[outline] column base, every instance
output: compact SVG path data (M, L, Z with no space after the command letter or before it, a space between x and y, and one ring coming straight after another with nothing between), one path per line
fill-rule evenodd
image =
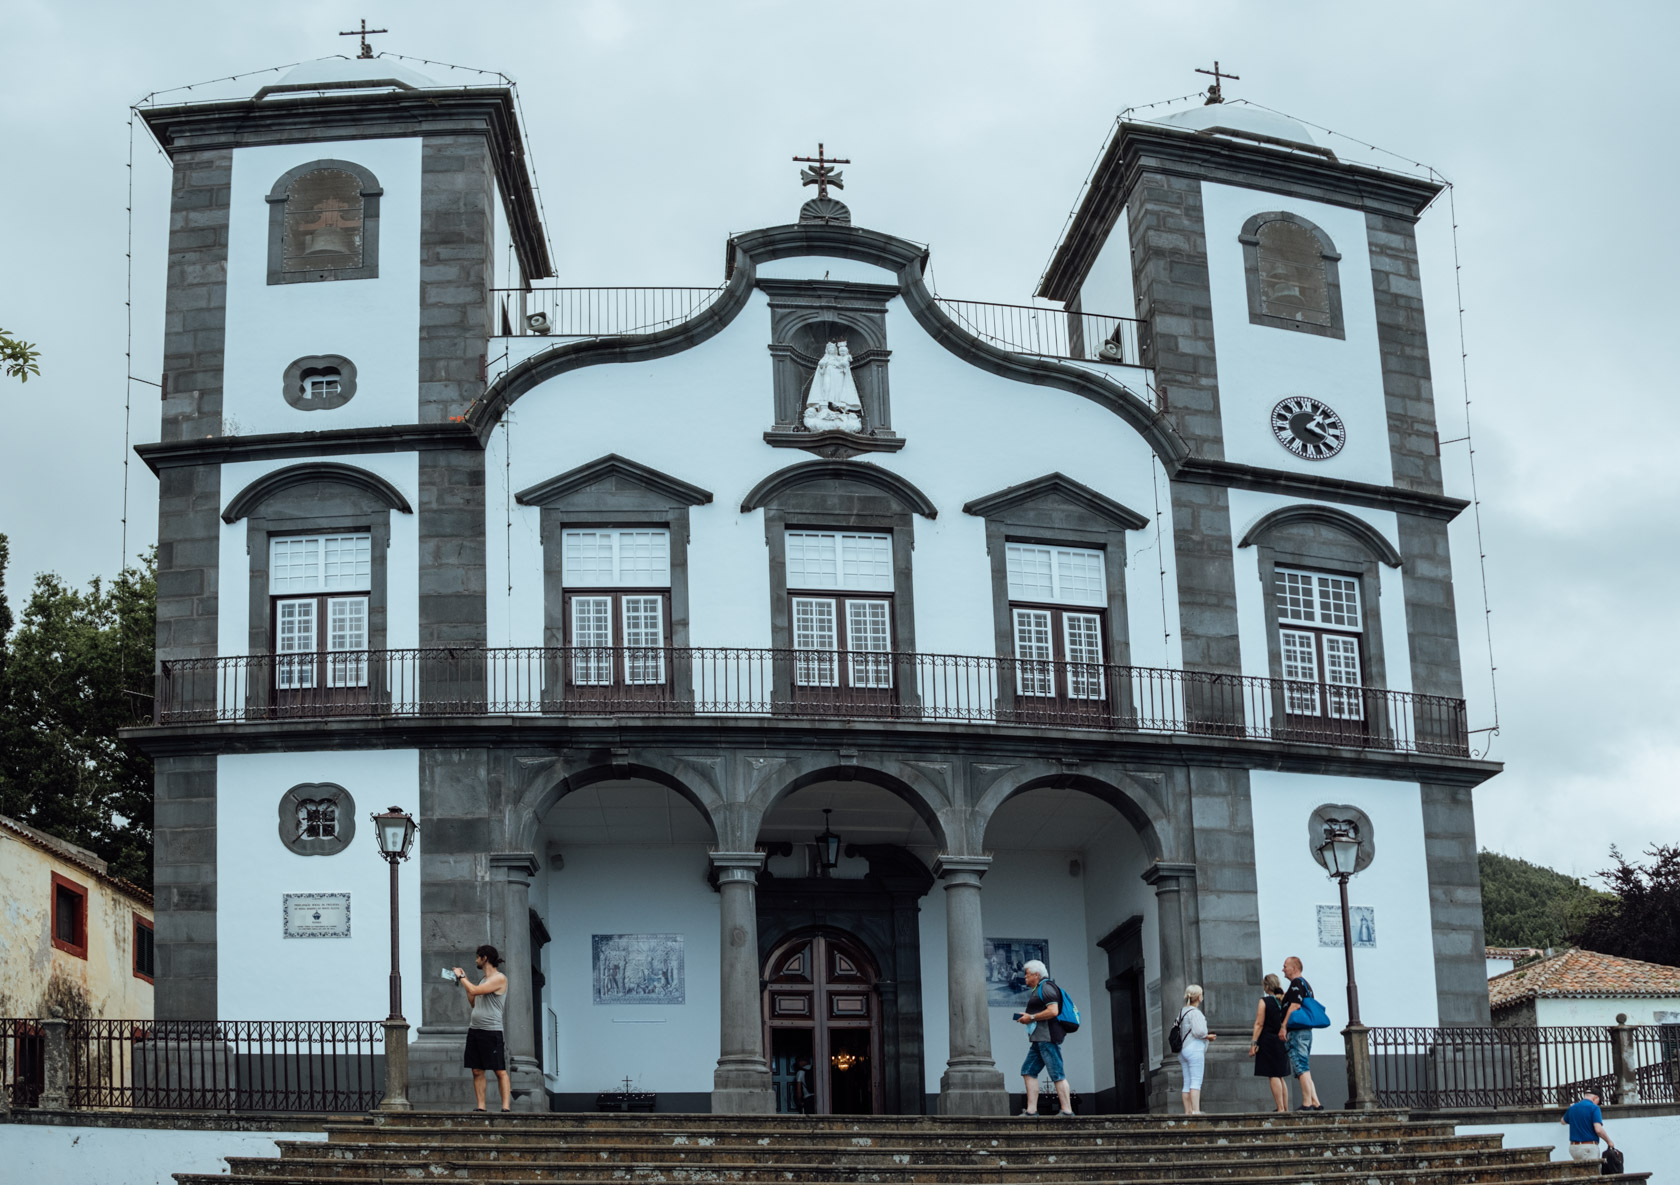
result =
M409 1048L409 1073L408 1096L411 1106L419 1109L467 1112L476 1108L471 1072L462 1066L466 1027L422 1027ZM534 1060L515 1056L509 1066L513 1112L539 1113L549 1111L548 1096L544 1079ZM499 1086L493 1075L487 1075L487 1108L493 1111L499 1106Z
M942 1115L1003 1116L1009 1112L1009 1096L1006 1090L1004 1076L989 1060L965 1065L949 1064L941 1078L937 1112Z
M714 1074L714 1087L711 1098L712 1112L722 1114L771 1114L775 1112L775 1099L770 1071L763 1061L754 1058L720 1059Z

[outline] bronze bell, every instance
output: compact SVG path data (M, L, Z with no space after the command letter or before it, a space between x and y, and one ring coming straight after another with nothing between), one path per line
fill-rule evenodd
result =
M324 226L307 234L305 257L325 255L354 255L358 247L351 232L340 226Z

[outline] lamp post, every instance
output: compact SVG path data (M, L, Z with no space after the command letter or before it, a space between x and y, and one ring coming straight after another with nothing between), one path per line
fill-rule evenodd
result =
M832 874L838 863L840 850L840 837L830 829L828 817L831 813L831 808L824 808L825 825L822 833L814 838L818 847L818 861L821 875L826 877Z
M385 812L371 815L381 855L389 865L390 899L391 969L389 979L389 1015L385 1021L385 1090L380 1110L411 1110L412 1106L407 1096L408 1074L408 1024L402 1014L399 939L398 862L408 860L417 828L414 818L393 805Z
M1348 881L1357 870L1360 845L1357 826L1344 820L1331 820L1325 827L1326 838L1319 848L1326 868L1339 883L1340 900L1347 978L1348 1023L1343 1032L1346 1046L1349 1099L1347 1106L1351 1109L1367 1109L1375 1106L1374 1080L1369 1052L1368 1033L1360 1018L1354 959Z

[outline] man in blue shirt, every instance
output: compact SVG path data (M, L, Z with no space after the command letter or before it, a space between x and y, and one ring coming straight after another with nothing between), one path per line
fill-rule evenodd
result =
M1609 1149L1615 1148L1603 1125L1599 1094L1590 1090L1578 1101L1568 1108L1560 1122L1569 1128L1571 1158L1577 1161L1589 1161L1601 1159L1597 1145L1601 1137Z

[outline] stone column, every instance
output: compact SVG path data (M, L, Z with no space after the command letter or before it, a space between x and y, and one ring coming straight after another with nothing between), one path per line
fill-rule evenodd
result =
M1189 942L1185 926L1186 901L1184 890L1194 889L1195 864L1157 861L1142 874L1142 879L1156 890L1160 952L1160 991L1164 1034L1178 1015L1179 1004L1187 983Z
M44 1050L44 1081L37 1108L43 1111L65 1111L69 1109L68 1093L70 1073L70 1058L67 1033L68 1023L65 1019L55 1016L40 1021Z
M985 966L980 884L991 857L961 857L939 854L933 871L945 883L949 1028L949 1054L947 1067L941 1078L939 1108L940 1114L1005 1115L1009 1105L1003 1075L996 1067L990 1046L990 1021L986 997Z
M532 853L490 853L488 862L496 881L503 931L499 950L504 960L501 969L510 982L503 1017L507 1054L516 1111L545 1112L549 1109L545 1084L536 1055L531 992L530 913L530 885L540 865Z
M714 1074L713 1113L770 1114L775 1107L771 1077L763 1045L763 1021L756 911L756 878L766 859L759 852L715 852L710 855L720 898L720 1054Z

